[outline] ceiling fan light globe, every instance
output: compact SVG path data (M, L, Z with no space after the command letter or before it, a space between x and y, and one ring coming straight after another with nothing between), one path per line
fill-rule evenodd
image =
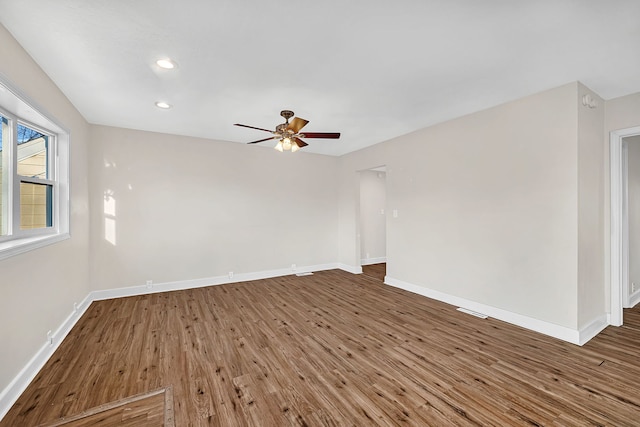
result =
M274 149L280 152L283 152L284 150L282 140L279 140Z
M298 151L300 148L295 141L294 141L291 146L291 151L294 152Z
M290 150L292 147L292 143L290 138L286 137L282 140L282 143L284 150Z

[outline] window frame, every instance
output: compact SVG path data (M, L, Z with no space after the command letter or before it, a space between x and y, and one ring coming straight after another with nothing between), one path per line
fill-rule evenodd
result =
M8 119L10 126L9 133L10 141L3 141L3 151L9 146L8 176L10 183L8 198L9 204L7 226L7 235L0 236L0 260L12 256L64 240L70 237L69 229L70 203L69 180L69 152L70 132L41 107L0 75L0 114ZM18 125L25 126L47 136L47 164L48 174L47 178L30 177L18 174L18 152L17 131ZM52 225L39 228L21 229L20 206L20 183L25 183L50 186L52 194L51 207Z

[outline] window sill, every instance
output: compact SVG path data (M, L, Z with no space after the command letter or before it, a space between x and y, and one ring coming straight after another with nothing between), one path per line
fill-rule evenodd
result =
M0 260L8 258L12 256L30 251L39 248L65 240L71 237L69 233L61 233L59 234L54 234L43 236L35 236L1 242L0 243Z

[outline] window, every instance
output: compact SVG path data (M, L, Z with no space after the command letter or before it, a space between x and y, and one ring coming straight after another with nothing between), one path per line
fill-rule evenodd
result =
M0 259L64 239L69 237L68 145L69 141L69 133L22 95L5 82L0 82L0 192Z

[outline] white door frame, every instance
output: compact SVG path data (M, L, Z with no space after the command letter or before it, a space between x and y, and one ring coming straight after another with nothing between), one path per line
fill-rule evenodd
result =
M610 132L610 214L611 218L610 229L610 264L610 315L609 324L620 327L623 323L623 297L626 287L625 280L628 280L628 232L627 228L628 218L627 208L623 208L623 203L627 204L626 197L626 159L623 143L623 138L640 135L640 127L634 127Z

